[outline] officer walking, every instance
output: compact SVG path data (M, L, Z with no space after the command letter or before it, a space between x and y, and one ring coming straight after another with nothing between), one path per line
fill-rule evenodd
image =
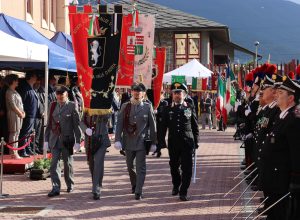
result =
M175 82L171 85L172 95L172 103L165 108L164 113L164 117L162 117L162 128L159 136L160 140L165 138L167 129L169 129L168 142L168 147L170 159L170 167L173 186L172 195L179 195L180 200L185 201L189 200L187 193L190 183L192 175L193 159L193 152L198 148L199 130L197 122L197 118L194 106L184 100L187 93L187 88L184 84ZM181 168L181 174L179 168Z
M104 172L104 160L107 148L111 146L111 145L108 133L108 122L112 114L103 115L99 115L89 116L88 113L84 113L82 120L81 127L84 132L85 130L85 148L87 156L87 160L92 177L92 191L94 200L99 200L100 198L102 183Z
M68 88L62 85L61 86L57 86L56 91L57 102L53 102L50 106L49 118L45 133L45 139L44 148L48 149L50 147L52 155L51 165L50 170L51 179L52 183L52 190L48 194L49 197L58 196L60 193L61 187L61 183L60 179L61 175L60 161L61 155L64 162L64 176L67 187L67 192L72 192L74 188L73 171L73 147L77 152L80 148L80 144L81 132L79 125L79 114L76 108L74 103L68 100Z
M123 144L126 154L126 161L132 188L132 193L135 193L135 200L141 200L143 196L142 193L146 172L146 146L149 146L151 152L156 151L156 127L153 109L151 104L143 101L146 89L142 83L137 83L132 85L132 96L129 102L123 104L119 113L117 122L115 138L115 149L121 150ZM136 172L134 166L134 159L136 164Z

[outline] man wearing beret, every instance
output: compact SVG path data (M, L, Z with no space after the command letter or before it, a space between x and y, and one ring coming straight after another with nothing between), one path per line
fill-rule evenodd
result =
M133 193L135 194L135 200L141 200L143 196L142 191L146 173L146 145L151 145L150 150L153 153L156 149L156 127L154 114L152 105L144 101L146 87L141 83L136 83L131 86L132 94L131 100L123 104L119 113L116 127L115 140L115 148L120 150L124 147L126 154L126 161ZM136 164L136 170L134 166L134 159Z
M262 184L264 192L267 192L268 198L267 202L269 207L277 202L277 204L269 210L267 219L275 220L279 220L290 219L288 220L300 219L300 209L299 204L300 200L300 162L299 158L300 152L300 140L299 136L300 124L300 116L297 110L299 105L300 93L300 86L298 82L294 81L287 77L284 77L282 85L278 88L277 97L277 104L281 111L272 129L267 135L262 147L261 158L264 165L262 169ZM290 192L291 193L289 215L287 218L289 199L286 194Z
M81 132L79 124L79 114L76 108L74 103L68 100L68 88L62 85L56 87L56 92L57 102L51 103L49 111L48 119L48 123L46 127L44 149L48 149L48 146L51 150L52 156L50 171L52 184L52 190L48 194L49 197L51 197L60 195L61 185L61 170L59 165L61 156L64 162L64 176L67 187L67 192L72 192L74 188L73 171L73 147L77 152L80 148L80 144Z
M181 83L176 82L171 85L172 95L172 103L164 108L164 115L162 118L162 128L158 135L160 140L164 140L168 128L169 131L168 140L168 148L170 160L170 167L173 186L172 195L174 196L179 194L180 201L188 201L189 197L187 193L190 183L192 175L193 157L194 152L198 147L199 131L195 109L193 105L185 101L185 97L187 93L187 86ZM181 172L179 171L179 167L181 167Z

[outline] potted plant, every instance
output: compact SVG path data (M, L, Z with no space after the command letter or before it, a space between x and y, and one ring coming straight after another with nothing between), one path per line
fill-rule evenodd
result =
M50 176L50 171L49 173L51 163L51 159L45 158L43 159L39 159L35 160L33 166L30 171L30 179L37 180L46 180L46 178Z

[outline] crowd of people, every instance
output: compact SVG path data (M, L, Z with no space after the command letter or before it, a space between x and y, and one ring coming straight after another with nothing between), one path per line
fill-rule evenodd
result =
M168 147L170 158L170 166L173 184L172 195L179 195L180 200L189 201L188 191L192 173L192 158L195 150L198 146L199 131L198 126L198 116L196 112L196 106L192 98L187 95L187 87L182 83L172 83L170 96L166 99L162 90L161 95L161 101L158 109L154 111L151 100L147 96L146 87L141 83L134 83L130 89L123 91L120 96L119 90L115 90L112 105L112 113L105 115L90 115L83 110L83 99L79 89L76 85L76 78L56 77L50 75L48 91L48 112L45 112L45 97L44 78L33 72L28 72L24 79L19 79L18 75L12 74L6 76L1 83L1 119L2 132L1 136L16 149L8 152L13 158L18 159L36 154L42 154L45 150L52 153L50 172L52 185L52 190L48 193L49 197L60 195L61 185L61 174L60 159L64 161L64 177L69 194L74 189L73 153L80 150L82 140L84 140L85 150L90 171L93 179L92 184L93 199L100 199L101 188L104 171L104 160L107 149L112 144L108 133L115 133L115 147L125 156L133 194L135 194L135 199L139 200L143 198L143 188L146 172L146 155L150 152L157 157L161 157L161 149ZM31 138L34 130L35 143L29 144L25 149L17 151L17 147L24 146ZM44 126L44 115L48 114L48 123ZM164 141L168 129L168 144Z
M251 189L255 191L262 191L265 197L260 200L264 202L264 207L258 209L258 213L267 215L267 219L274 220L282 220L286 219L293 220L300 219L299 207L300 191L300 162L299 158L300 152L300 140L299 136L300 124L300 85L299 81L293 80L287 76L274 74L261 77L245 79L249 89L242 97L240 105L237 106L237 125L238 129L235 138L243 140L242 148L245 148L245 158L242 162L242 169L245 169L246 178L246 182L251 185Z

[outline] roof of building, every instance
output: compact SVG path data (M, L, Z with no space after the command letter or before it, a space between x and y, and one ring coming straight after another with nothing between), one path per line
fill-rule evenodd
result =
M146 14L152 14L156 15L156 29L184 29L188 28L191 29L193 28L198 29L225 28L229 28L225 25L206 19L202 17L193 15L177 10L143 0L136 0L137 8L141 13ZM113 4L122 4L125 12L130 12L132 9L132 0L119 0Z

